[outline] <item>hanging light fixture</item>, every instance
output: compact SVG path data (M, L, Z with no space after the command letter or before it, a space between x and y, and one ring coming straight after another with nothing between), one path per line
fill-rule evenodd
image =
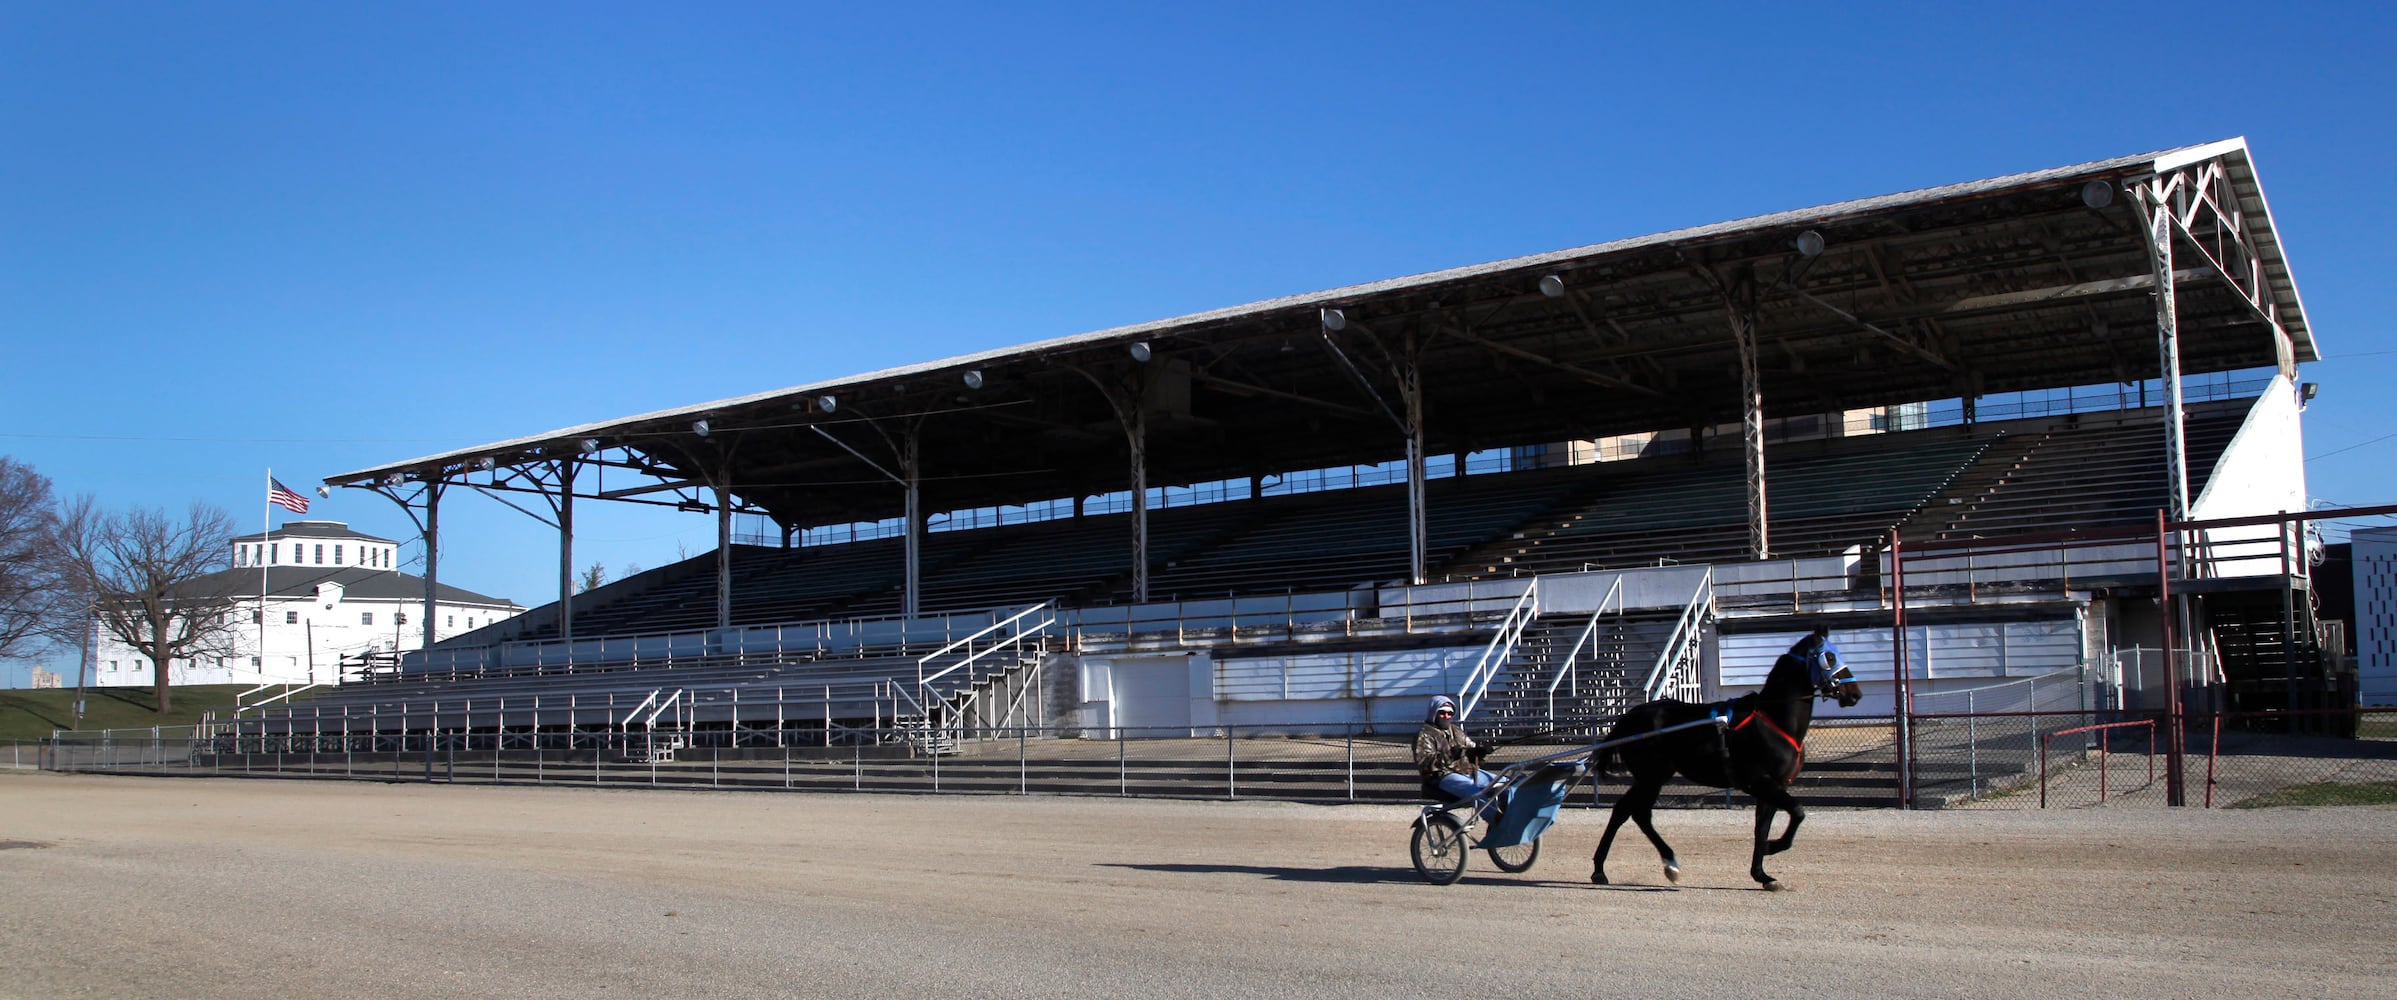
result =
M1562 298L1565 292L1565 285L1560 275L1550 274L1538 279L1538 289L1542 295L1549 298Z
M984 386L984 374L979 370L968 370L962 374L962 383L970 390L978 390Z
M1322 327L1326 330L1336 332L1344 329L1347 324L1347 317L1342 309L1326 307L1322 309L1320 315Z
M1812 258L1820 255L1825 247L1825 239L1818 231L1810 229L1800 233L1794 240L1795 249L1804 257Z
M828 394L816 398L815 403L818 410L825 413L836 412L838 403L836 396Z
M1136 362L1145 363L1150 360L1153 355L1151 347L1148 342L1141 341L1130 344L1128 348L1129 354Z
M595 453L600 450L601 442L596 438L583 438L578 444L579 451L584 454Z
M704 418L694 421L691 425L692 432L698 437L705 438L710 435L712 428L710 421Z

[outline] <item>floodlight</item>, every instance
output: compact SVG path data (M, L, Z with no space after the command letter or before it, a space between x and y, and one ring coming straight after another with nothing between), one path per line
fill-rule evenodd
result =
M691 430L697 437L706 438L711 432L711 423L706 419L699 419L692 423Z
M1345 328L1347 321L1344 311L1340 309L1327 307L1321 310L1321 324L1325 330L1337 332Z
M1560 275L1550 274L1539 279L1538 286L1540 293L1546 297L1553 298L1563 297L1565 290L1565 285Z
M983 386L985 380L983 374L980 370L968 370L962 374L962 382L970 390L978 390Z
M1818 256L1823 252L1825 245L1824 237L1816 230L1809 229L1800 233L1794 241L1794 246L1802 256L1811 258Z
M396 471L387 474L384 479L385 485L395 487L400 485L405 482L405 474Z
M816 398L815 402L818 409L823 412L828 413L836 411L838 405L836 396L827 394Z
M2301 405L2309 403L2315 399L2319 390L2319 384L2314 382L2305 382L2300 384L2299 390Z
M2113 185L2101 180L2090 180L2080 187L2080 199L2087 206L2094 209L2104 208L2112 202L2114 195Z
M1153 353L1150 346L1146 341L1130 343L1128 350L1131 356L1136 362L1145 363L1151 359Z
M329 498L330 494L330 490L328 486L320 485L314 489L320 498Z
M595 453L600 450L601 442L596 438L583 438L578 444L579 452L586 454Z
M496 459L489 455L478 458L475 462L475 468L481 471L489 471L496 467Z

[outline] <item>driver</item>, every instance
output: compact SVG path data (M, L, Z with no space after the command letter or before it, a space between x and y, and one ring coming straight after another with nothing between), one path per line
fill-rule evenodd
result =
M1441 694L1432 699L1426 718L1414 741L1413 758L1424 781L1436 784L1440 790L1455 799L1468 799L1494 782L1495 775L1481 769L1480 762L1490 748L1476 744L1455 721L1456 705L1453 699Z

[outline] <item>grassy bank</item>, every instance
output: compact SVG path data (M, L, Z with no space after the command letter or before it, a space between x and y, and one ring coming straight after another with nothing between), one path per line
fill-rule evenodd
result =
M87 730L109 728L129 729L192 724L210 707L230 704L236 695L252 685L187 685L172 689L173 712L157 713L151 688L89 688L85 690L86 708L80 728ZM74 689L0 690L0 739L40 739L48 737L53 729L73 727L73 702L77 693Z

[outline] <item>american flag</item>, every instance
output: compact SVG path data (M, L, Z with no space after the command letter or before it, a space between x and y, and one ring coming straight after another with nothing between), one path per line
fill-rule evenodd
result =
M304 496L288 488L278 480L270 477L270 488L267 498L269 502L285 508L294 513L305 514L308 510L311 502Z

